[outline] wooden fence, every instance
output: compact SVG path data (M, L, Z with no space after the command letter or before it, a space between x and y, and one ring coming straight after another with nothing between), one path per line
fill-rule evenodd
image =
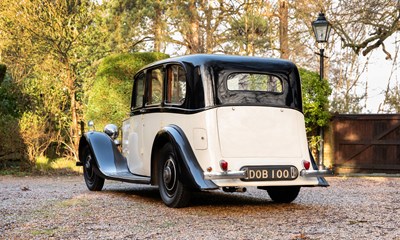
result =
M400 174L400 114L366 114L364 115L359 114L355 115L334 115L330 129L326 137L325 147L332 152L328 155L328 161L334 168L336 173L386 173L391 174L395 173Z

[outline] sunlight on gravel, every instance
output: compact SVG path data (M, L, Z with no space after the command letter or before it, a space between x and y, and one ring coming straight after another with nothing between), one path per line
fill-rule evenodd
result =
M191 206L183 209L172 209L165 206L160 199L157 187L107 181L102 192L91 192L87 190L82 177L7 177L0 177L0 239L155 239L369 239L393 239L400 240L400 178L366 177L353 178L337 177L329 179L330 188L302 188L299 196L292 204L276 204L271 201L266 191L251 188L245 193L225 193L220 191L193 193Z

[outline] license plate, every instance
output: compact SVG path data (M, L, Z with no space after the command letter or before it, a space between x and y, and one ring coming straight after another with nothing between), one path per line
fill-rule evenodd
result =
M296 167L292 166L246 166L241 168L242 172L244 169L247 173L247 177L240 180L245 181L280 181L295 180L298 176L298 170Z

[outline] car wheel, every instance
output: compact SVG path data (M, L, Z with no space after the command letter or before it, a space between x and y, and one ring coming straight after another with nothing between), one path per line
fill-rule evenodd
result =
M91 151L88 146L84 151L84 157L83 170L85 182L89 190L94 191L101 191L103 187L104 183L104 178L98 176L94 170L95 166L95 161L93 158Z
M273 201L279 203L289 203L295 200L299 194L300 188L299 186L282 186L284 187L279 186L275 186L273 187L267 187L265 188Z
M168 143L163 146L160 154L159 169L158 173L159 189L160 195L163 201L168 207L177 208L184 207L188 205L190 198L190 194L189 190L185 187L179 179L178 172L178 164L175 152L172 144Z

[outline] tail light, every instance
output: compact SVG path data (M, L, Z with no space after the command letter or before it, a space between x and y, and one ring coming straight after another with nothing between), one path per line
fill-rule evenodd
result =
M309 170L311 164L310 161L303 160L303 165L306 170Z
M220 163L220 168L224 171L226 172L228 169L228 162L224 161L226 160L221 160Z

